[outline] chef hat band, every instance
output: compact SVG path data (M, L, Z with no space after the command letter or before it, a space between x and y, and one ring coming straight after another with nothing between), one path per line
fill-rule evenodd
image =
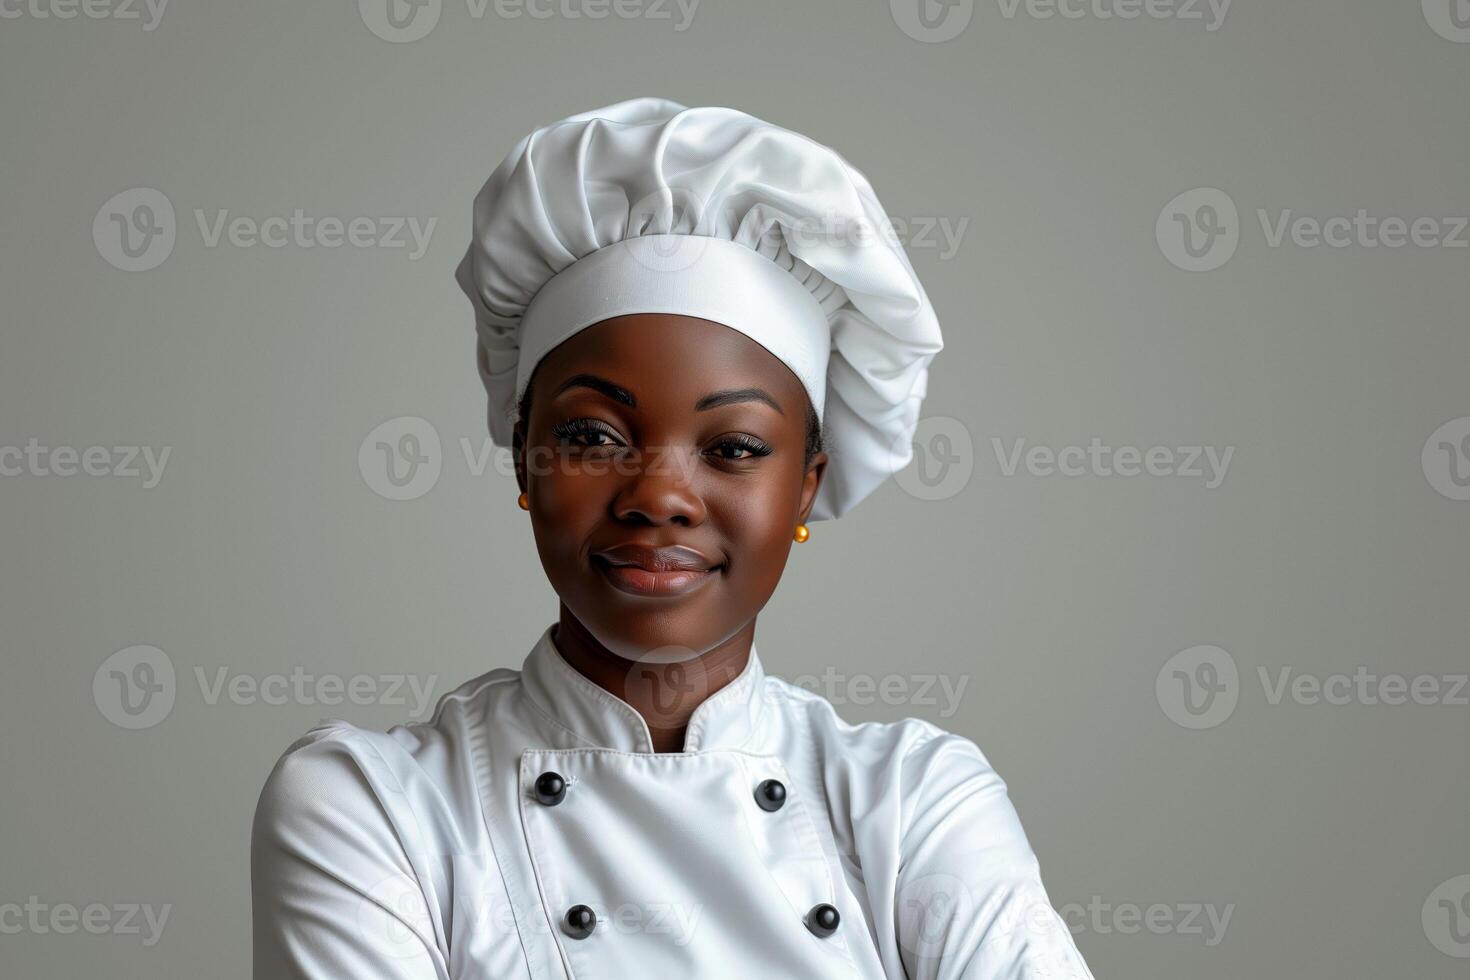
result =
M746 246L713 237L655 234L624 240L594 251L563 269L543 285L522 316L514 403L518 406L536 366L549 351L584 328L617 316L642 313L678 314L713 321L741 332L783 361L800 380L820 420L824 409L830 335L827 314L812 293L785 270Z

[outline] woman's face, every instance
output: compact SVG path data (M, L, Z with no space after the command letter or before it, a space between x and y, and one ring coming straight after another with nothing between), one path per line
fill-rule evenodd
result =
M809 514L828 458L822 452L805 462L808 399L802 384L782 361L740 332L708 320L669 314L619 316L584 329L546 354L534 372L528 416L518 424L517 479L529 499L534 537L548 580L572 614L608 650L631 661L659 648L681 648L695 655L709 651L752 622L771 596L786 564L796 527Z

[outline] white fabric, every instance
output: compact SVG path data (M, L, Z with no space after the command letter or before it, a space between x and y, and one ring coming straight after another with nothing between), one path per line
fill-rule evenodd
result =
M472 240L455 274L475 311L479 370L487 391L489 431L496 444L509 447L523 387L549 345L601 319L632 312L680 313L715 320L753 337L798 373L822 419L831 460L810 520L839 517L909 461L930 362L943 344L934 310L868 181L836 152L810 139L731 108L689 108L665 99L637 98L569 117L524 136L475 197ZM638 261L655 250L604 253L609 246L649 236L706 239L745 247L791 278L809 296L784 302L785 290L763 274L741 275L727 247L675 249L675 263ZM556 296L540 311L540 294L551 282ZM628 280L629 258L640 266ZM570 272L591 260L587 273Z
M1064 923L1051 908L1035 859L1002 782L972 742L920 720L849 726L822 697L766 674L755 650L741 675L695 709L683 752L654 754L647 726L633 708L581 676L561 657L547 627L518 671L495 669L442 698L431 721L375 732L326 721L292 744L272 771L256 809L252 845L255 980L625 980L629 978L846 978L850 980L1092 980ZM841 925L824 939L807 930L802 918L820 901L839 909ZM549 769L568 779L565 800L548 808L535 800L534 781ZM591 906L599 919L590 937L574 939L561 928L568 907ZM769 813L755 803L754 789L765 779L779 779L789 791L784 807Z
M794 277L747 247L722 239L677 235L645 235L603 247L562 270L542 287L523 314L514 402L518 404L536 364L556 346L583 328L612 317L634 313L676 313L722 323L755 340L784 362L801 381L819 418L823 415L830 337L825 310Z

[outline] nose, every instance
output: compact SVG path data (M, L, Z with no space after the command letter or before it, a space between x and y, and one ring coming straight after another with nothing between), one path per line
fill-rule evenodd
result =
M674 524L685 526L696 526L705 522L707 511L703 500L694 484L692 466L687 464L685 455L672 448L662 451L649 450L643 454L644 462L625 481L612 503L612 512L616 519L653 525Z

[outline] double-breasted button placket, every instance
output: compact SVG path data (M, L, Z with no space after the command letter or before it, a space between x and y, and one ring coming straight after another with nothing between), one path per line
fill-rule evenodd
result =
M599 921L592 906L580 903L571 906L562 916L561 925L562 931L573 940L585 940L593 934ZM567 798L568 780L559 772L548 770L542 772L534 781L532 788L534 797L538 803L546 807L557 807ZM820 902L812 907L803 917L803 925L814 936L825 939L833 935L838 929L841 917L837 908L830 903ZM766 778L757 783L752 794L755 803L762 811L772 814L783 809L788 801L789 792L785 783L775 778Z

